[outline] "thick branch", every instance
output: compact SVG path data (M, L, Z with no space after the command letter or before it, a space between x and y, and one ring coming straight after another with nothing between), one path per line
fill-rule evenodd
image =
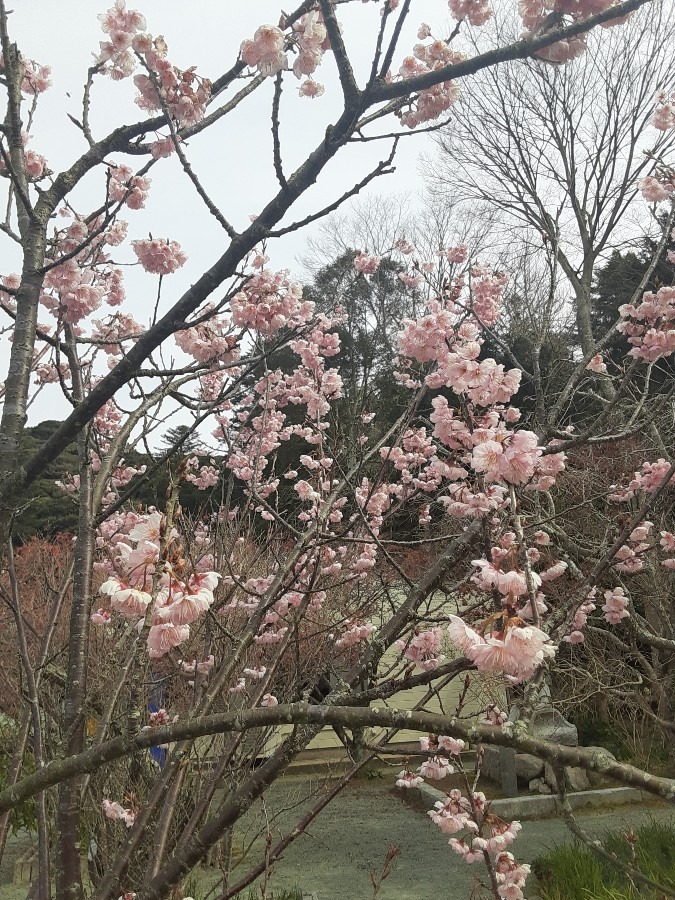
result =
M472 75L481 70L510 60L525 59L561 40L568 39L585 33L597 26L623 16L654 0L627 0L593 16L565 27L548 31L536 37L524 39L500 48L495 49L466 60L414 77L390 83L380 83L373 89L369 99L371 104L390 101L396 98L401 98L444 82Z
M342 726L348 728L389 727L454 736L475 744L482 743L508 747L533 754L550 762L592 770L670 801L675 801L675 780L649 774L631 765L617 761L601 750L578 747L568 747L542 740L521 731L515 726L507 731L487 725L471 724L455 717L405 710L314 705L303 702L206 716L156 728L147 728L132 736L121 736L69 758L57 759L12 787L0 792L0 812L13 807L47 788L87 772L94 772L111 762L139 751L160 745L211 735L296 724Z

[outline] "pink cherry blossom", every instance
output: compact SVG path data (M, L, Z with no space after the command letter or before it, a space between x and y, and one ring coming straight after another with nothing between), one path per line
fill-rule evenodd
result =
M261 680L265 675L267 671L266 667L262 666L256 667L249 667L244 669L244 675L251 677L257 680Z
M21 60L23 70L23 77L21 83L21 91L28 95L33 95L44 93L51 85L51 67L47 66L43 66L32 60L25 58Z
M111 622L111 615L109 611L102 609L97 609L91 616L91 620L92 624L97 625L109 625Z
M365 640L373 633L377 630L375 626L369 623L363 623L353 622L335 643L335 647L339 649L348 648L353 646Z
M132 241L132 247L142 267L149 273L153 274L166 275L171 274L184 265L187 260L187 256L181 249L177 241L153 239L151 240L140 240Z
M240 51L242 61L251 67L257 67L259 72L265 76L271 76L288 67L287 55L284 51L285 38L283 33L278 27L271 25L261 25L256 31L252 40L246 40L241 44Z
M316 98L321 96L325 93L325 88L321 83L317 82L310 78L307 78L300 86L298 89L299 95L302 97Z
M675 190L675 186L671 180L661 179L656 176L645 176L637 183L643 198L649 203L660 203L668 200L672 195Z
M458 755L465 749L465 743L463 740L454 738L453 737L440 735L438 738L438 745L440 749L444 750L452 755Z
M586 369L598 374L607 374L607 367L603 359L602 354L595 354L586 366Z
M395 646L402 651L403 655L414 662L425 671L429 671L438 666L445 657L440 651L442 647L442 632L440 626L433 629L415 634L410 641L399 640L395 642Z
M400 772L397 780L396 781L396 786L400 788L408 789L417 787L424 783L424 779L407 769Z
M559 561L548 568L540 572L539 576L542 582L548 582L556 579L562 576L568 568L568 564L563 561Z
M126 809L116 802L105 799L102 802L102 809L105 816L110 819L121 821L129 828L133 827L136 817L136 813L131 809Z
M194 594L183 594L172 602L158 610L156 614L157 624L168 623L177 626L188 625L196 621L209 609L213 602L213 594L205 588Z
M486 639L468 627L459 617L451 615L448 630L451 639L476 666L479 671L504 674L519 682L528 680L540 664L555 654L555 648L545 633L534 626L521 627L517 625L507 627L504 637L495 637L491 636Z
M615 588L604 592L605 603L602 608L604 613L604 617L609 624L616 625L624 618L628 617L630 613L628 609L628 599L625 595L622 587L616 587Z
M454 768L450 764L449 760L441 756L433 756L421 764L418 771L421 776L435 780L441 780L454 772Z
M381 261L379 256L375 255L371 255L361 252L354 257L354 267L360 274L369 275L374 274L377 270Z
M666 131L675 128L675 92L668 93L664 90L659 90L655 97L655 105L650 122L651 125L661 131Z
M152 625L149 630L147 640L148 654L150 658L158 658L165 655L173 648L188 640L190 633L189 625L183 625L177 626L171 623L163 623L165 624Z
M130 208L136 210L143 208L147 198L151 180L144 176L134 176L132 171L128 166L110 163L109 171L108 191L111 199L116 202L122 202Z

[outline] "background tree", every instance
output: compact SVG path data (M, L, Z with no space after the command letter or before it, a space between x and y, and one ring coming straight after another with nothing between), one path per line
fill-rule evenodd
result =
M673 136L665 131L656 135L648 128L654 93L673 78L673 61L668 49L675 26L669 9L662 7L633 19L626 29L614 29L600 39L591 38L586 52L569 66L552 67L533 61L527 64L527 78L512 66L486 73L473 81L456 106L452 124L439 136L440 152L428 167L430 187L441 196L484 202L499 214L498 241L506 243L525 225L528 229L528 243L551 255L572 293L577 339L584 355L593 347L592 300L595 273L613 251L640 241L648 220L635 207L639 178L649 174L672 145ZM508 30L495 26L495 40L502 39ZM641 53L632 52L639 44Z
M180 449L183 454L188 455L194 453L198 453L201 447L199 437L191 428L189 425L178 425L171 428L163 435L161 446L163 450L173 449L175 445L180 444Z

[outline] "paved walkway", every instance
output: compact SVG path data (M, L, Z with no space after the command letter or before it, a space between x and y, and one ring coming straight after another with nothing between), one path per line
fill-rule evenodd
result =
M447 840L425 815L426 804L405 803L401 794L392 788L394 778L355 781L322 812L309 829L288 848L282 860L275 864L270 881L270 890L299 887L319 900L373 900L372 873L379 878L389 846L401 847L389 876L384 882L376 900L469 900L475 885L474 874L484 878L484 870L478 863L470 867L449 850ZM265 816L276 838L282 828L292 827L303 812L308 782L302 777L275 786L266 797L264 811L259 804L238 833L237 846L249 845ZM608 829L626 829L650 818L675 821L675 809L655 804L644 808L636 805L578 815L586 830L600 836ZM571 839L563 822L554 819L523 822L522 832L512 848L518 857L528 862L541 853ZM25 900L27 885L10 885L12 859L8 859L0 875L0 900ZM258 839L253 845L250 862L258 862L265 848ZM200 887L206 890L212 881L211 870L205 870ZM235 881L248 869L245 862L233 872ZM536 897L533 881L525 896L532 900ZM18 852L20 842L13 840L8 850Z
M299 837L287 850L282 861L277 863L270 881L271 889L297 887L316 894L317 900L373 900L371 874L380 875L389 845L394 844L401 847L390 875L383 884L377 900L468 900L475 885L474 873L482 877L485 871L477 864L468 866L447 847L447 840L420 809L409 806L379 778L376 782L360 782L348 788L320 814L306 835ZM586 829L599 836L609 829L630 828L649 818L675 821L675 809L659 805L644 807L629 806L578 816ZM523 822L523 830L512 848L520 859L529 862L540 853L572 839L564 823L555 819ZM298 789L288 787L277 788L267 811L298 800ZM533 883L526 895L531 900L536 896ZM283 813L282 821L290 821L290 817Z

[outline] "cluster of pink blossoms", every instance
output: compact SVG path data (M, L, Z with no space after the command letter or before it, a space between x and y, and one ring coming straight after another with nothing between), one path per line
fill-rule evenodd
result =
M582 603L575 612L569 631L562 639L563 641L574 645L579 644L584 642L585 638L583 631L587 623L588 616L596 609L596 605L594 601L597 589L593 588Z
M104 71L117 81L132 75L140 58L153 77L143 74L135 76L134 82L139 91L136 101L141 108L150 111L160 110L163 103L177 123L182 126L194 125L203 118L206 104L210 96L211 84L207 79L199 78L192 68L184 71L176 68L166 59L167 47L162 37L154 39L146 31L146 19L138 10L127 9L125 0L115 0L115 5L99 17L102 29L109 39L100 43L100 52L98 61L104 65Z
M434 426L434 436L447 447L470 454L464 457L463 462L469 462L473 471L482 475L487 482L504 482L518 485L523 484L530 490L546 490L554 483L556 475L564 469L565 457L564 453L551 453L543 456L535 434L525 430L509 430L499 420L497 411L475 419L470 428L442 396L431 401L435 411L430 418ZM502 413L507 422L512 416L509 408Z
M23 76L21 84L21 91L30 96L45 92L51 85L51 67L41 65L34 60L22 57L20 63L23 70ZM4 71L4 59L0 52L0 71Z
M126 465L124 458L121 458L108 478L102 500L104 506L115 502L119 496L119 490L130 483L132 479L146 471L146 465L136 466ZM69 493L74 493L80 490L80 476L65 473L63 479L55 482L57 486ZM103 451L108 447L111 436L109 422L104 428L96 428L99 447ZM101 459L96 451L91 450L90 455L93 472L99 472L101 465ZM107 622L95 621L95 624L107 624Z
M330 43L321 13L317 11L311 11L303 16L293 24L293 32L299 51L293 65L293 71L297 78L312 75L321 63L323 55L330 47ZM299 92L301 96L316 97L324 94L324 88L309 76L300 87Z
M471 579L482 591L490 592L495 588L505 597L505 602L512 603L514 599L525 595L528 590L525 572L517 568L504 570L500 568L503 558L501 554L506 552L500 548L493 547L491 552L492 562L482 559L472 560L471 564L480 570ZM535 589L541 586L542 580L536 572L531 572L532 585Z
M75 325L98 309L104 300L111 306L118 306L125 300L125 294L122 271L111 263L107 247L119 245L126 235L126 222L117 221L107 223L100 217L86 222L77 216L66 228L57 230L53 236L47 262L53 264L45 276L40 301L56 317ZM129 316L116 316L106 322L98 322L91 341L101 344L108 353L120 353L120 343L140 334L140 326ZM70 217L72 213L65 209L59 214ZM110 185L115 180L111 176ZM77 329L78 337L82 332ZM63 256L69 257L60 261Z
M425 672L435 669L446 657L441 653L442 645L442 634L440 626L427 631L417 633L409 641L397 640L394 645L401 651L404 657L411 660Z
M675 555L675 534L667 531L660 531L660 547L667 553ZM675 570L675 558L669 557L662 561L662 565L669 570Z
M105 799L102 802L102 809L105 816L110 819L120 821L124 823L129 829L134 824L136 817L136 811L132 809L122 807L119 803Z
M440 749L452 755L459 755L465 748L465 742L461 739L443 735L435 735L432 734L427 737L420 739L420 748L423 753L435 753Z
M468 626L463 620L456 616L450 616L449 634L452 641L476 666L479 671L506 675L514 684L528 680L545 660L554 656L556 649L547 634L533 625L522 627L517 619L507 622L502 632L493 632L486 638Z
M602 354L598 353L594 355L586 366L586 369L596 374L607 374L607 367L603 359Z
M630 534L628 539L628 543L621 546L615 555L616 562L615 565L616 570L629 575L635 574L643 568L643 556L646 551L651 549L651 545L646 540L653 525L651 521L645 521Z
M638 185L639 189L644 200L649 203L657 204L670 200L675 193L675 174L671 168L667 167L658 167L655 171L653 175L645 176L639 180Z
M119 531L120 520L115 522L118 527L114 543L108 545L109 556L107 563L109 576L100 587L100 593L109 598L111 610L126 618L138 620L139 629L143 628L148 619L147 647L150 658L161 657L174 647L184 643L190 637L190 625L198 620L214 603L213 593L220 577L218 573L207 570L178 575L167 561L160 563L160 542L164 519L160 513L154 512L147 515L128 519L124 524L126 534ZM103 609L95 613L97 622L107 618ZM211 557L206 557L198 564L204 568L212 562ZM98 563L98 569L105 567L106 563Z
M227 465L237 477L246 483L246 491L259 500L270 502L279 485L279 478L265 475L270 455L284 442L295 436L304 440L316 450L316 455L302 454L299 461L311 472L316 472L315 483L300 478L295 487L301 500L311 505L298 513L298 520L306 522L316 518L320 502L336 487L331 472L333 461L322 449L328 424L325 419L331 408L331 402L341 396L342 382L337 369L325 369L325 358L336 354L339 350L339 336L328 331L332 323L326 317L318 316L303 338L290 342L290 348L300 359L300 364L289 374L276 370L270 371L254 385L253 391L241 400L237 418L246 426L233 429L228 415L218 416L220 427L215 436L231 442ZM281 317L281 307L299 323L310 315L314 305L301 302L292 285L287 294L267 298L266 306L269 314L272 303L277 302L276 320ZM289 406L305 406L305 421L292 426L287 424L284 409ZM343 499L333 503L329 518L330 523L341 521L341 507L347 500ZM261 504L255 509L266 521L275 518L270 508ZM278 324L265 319L257 324L267 331ZM286 480L296 481L299 472L292 470L285 473ZM232 313L240 320L245 308L238 306ZM255 276L251 280L254 288L262 282ZM256 316L256 308L251 298L251 315ZM285 279L285 273L280 273L280 278Z
M409 109L398 115L403 126L413 129L424 123L436 120L454 104L459 97L460 89L458 84L452 81L445 81L437 85L421 90L415 100L411 101ZM462 61L466 55L453 51L445 40L433 40L428 44L417 44L413 49L413 55L404 59L398 74L404 80L428 73ZM428 26L422 25L417 36L422 40L432 36Z
M521 373L519 369L506 370L490 358L479 361L482 344L478 325L472 321L461 320L465 310L452 304L433 301L428 304L426 313L415 320L405 319L398 337L399 350L403 356L420 363L434 362L435 366L425 378L426 385L433 389L448 387L458 394L466 396L470 403L486 407L508 402L520 387ZM401 373L401 379L411 387L415 386L415 381Z
M234 332L229 317L212 315L198 324L175 333L174 339L179 348L200 363L218 363L230 367L240 359L240 350L237 336ZM200 320L211 311L212 307L206 307L199 316Z
M418 774L414 774L407 766L399 775L395 785L401 788L408 789L416 787L424 783L424 778L430 778L434 780L441 780L454 772L454 768L446 757L439 755L439 751L444 751L458 757L465 746L464 741L447 736L439 736L431 734L425 738L420 738L421 752L430 754L429 758L422 763L418 770Z
M519 369L506 370L492 359L479 360L482 342L478 325L462 319L462 310L457 310L454 304L432 301L424 315L416 320L405 320L398 341L403 358L399 378L408 387L415 387L419 381L404 369L412 363L435 364L423 380L431 389L448 388L467 400L466 413L453 409L444 396L434 398L431 420L434 425L433 437L448 448L461 452L460 467L454 467L452 473L458 481L445 500L453 515L467 515L477 511L474 505L477 497L481 510L486 511L501 503L502 483L522 484L531 490L546 490L554 483L556 475L565 467L564 453L544 453L534 434L525 430L513 431L505 427L519 419L520 412L512 407L504 408L501 404L507 403L519 388L521 374ZM488 485L487 490L472 494L467 483L466 462ZM488 292L493 300L504 280L496 277L490 281ZM471 421L465 421L465 415L470 415Z
M449 0L448 5L453 16L458 21L465 20L470 24L476 26L482 26L492 17L493 13L489 8L487 0Z
M567 16L573 21L583 20L603 11L616 4L616 0L519 0L519 12L526 30L525 37L531 37L539 32L546 25L549 16L554 15L560 18ZM539 59L556 64L566 63L584 53L586 48L585 35L578 35L555 43L537 52L536 55ZM626 20L625 16L615 18L602 25L606 28L621 24Z
M508 275L489 271L475 266L471 273L472 277L471 290L472 308L479 321L489 328L498 321L501 309L501 299L503 291L508 281Z
M186 475L186 480L190 482L200 490L206 490L216 485L219 479L219 473L216 467L212 465L200 465L199 457L192 457L187 462L188 471Z
M374 274L377 270L382 259L377 255L360 252L354 257L354 267L359 274L369 275Z
M232 297L230 303L233 323L237 326L253 328L266 338L285 327L306 324L314 315L314 304L310 301L302 301L302 285L290 279L288 271L273 272L269 270L263 270L249 277L242 289Z
M537 590L545 583L549 583L561 577L567 569L567 563L560 561L553 563L539 572L533 571L532 566L539 562L541 557L539 549L535 546L527 548L526 555L530 567L529 583L527 574L515 564L513 553L517 548L515 532L504 532L499 541L499 546L491 547L490 560L478 559L472 561L472 565L478 568L478 572L470 580L482 590L491 594L495 589L502 594L502 604L513 607L517 600L533 591L537 612L543 613L547 611L544 592ZM529 619L534 618L529 596L524 605L515 611L520 618ZM548 536L540 533L540 541Z
M104 320L93 320L91 336L92 340L108 354L112 356L121 356L124 342L137 340L143 333L145 329L130 315L117 313Z
M449 464L438 456L438 449L431 435L424 426L417 429L409 429L404 432L399 446L382 446L379 451L382 458L391 463L400 474L399 479L396 483L387 486L388 492L403 502L412 491L421 491L428 494L436 492L444 482L452 482L466 477L467 473L465 469ZM421 519L429 519L429 503L423 503L420 513Z
M224 583L236 584L237 588L229 602L221 611L223 615L233 615L243 613L248 617L260 607L261 603L267 604L267 611L264 616L258 632L254 638L254 643L263 654L267 646L279 644L286 638L289 628L288 619L294 619L298 611L316 614L321 610L326 597L325 591L317 590L312 580L313 560L307 556L303 556L295 568L294 577L287 589L280 589L276 599L270 597L268 592L275 579L275 571L265 577L236 580L226 576ZM258 666L252 669L245 669L243 674L262 681L267 670L265 666ZM247 688L243 676L237 686L237 692L242 692Z
M675 128L675 90L669 93L664 90L659 90L655 97L655 105L650 122L653 126L659 130L665 131Z
M414 320L404 318L402 330L397 337L401 353L410 358L422 363L443 360L448 350L448 342L454 343L456 339L456 316L454 311L437 301L432 301L428 306L426 314ZM471 330L467 335L466 326L461 326L457 334L468 339L477 336L477 331Z
M193 69L181 70L171 64L166 58L166 46L160 37L154 41L146 34L143 41L137 39L136 44L154 78L141 74L134 76L134 82L139 92L136 102L140 108L152 112L161 110L163 103L172 117L181 127L188 127L196 124L203 119L207 103L211 94L211 83L208 79L197 76ZM153 146L152 151L155 158L167 156L174 149L172 137L164 137Z
M99 441L100 449L106 449L110 441L112 441L119 431L122 420L122 415L113 398L105 403L97 412L94 421L94 425Z
M33 60L27 59L22 59L21 62L23 69L23 77L21 85L22 92L28 95L33 95L45 92L51 85L51 67L47 66L42 66Z
M57 317L61 317L65 322L76 323L98 309L103 301L104 289L98 282L97 275L94 270L82 267L76 258L71 258L52 269L46 274L40 299L43 305Z
M623 488L617 485L611 485L609 499L618 502L626 502L632 499L637 491L643 491L647 493L652 493L657 490L667 476L671 466L669 462L661 458L654 463L648 462L643 463L640 471L636 471L628 486ZM675 485L675 474L669 479L669 485Z
M44 384L57 383L63 380L66 382L70 380L71 375L69 365L62 363L57 366L49 363L39 365L35 368L36 384Z
M370 635L376 631L376 627L370 623L348 622L346 629L342 634L335 642L336 649L347 649L367 639Z
M283 31L277 26L266 24L260 26L254 34L253 39L244 40L240 47L240 54L243 61L247 66L257 68L260 73L265 76L272 76L288 67L288 57L285 49L286 45L286 39Z
M428 815L444 834L454 835L461 831L467 832L467 837L460 839L450 836L449 846L469 864L485 860L487 854L495 854L493 862L499 896L508 900L520 900L524 897L522 890L530 871L530 866L517 863L511 853L506 850L516 839L522 828L519 821L508 823L489 812L489 804L482 792L473 792L470 799L464 797L459 790L453 789L444 801L438 801Z
M151 239L149 240L138 240L132 241L132 248L137 257L139 262L146 272L163 276L173 273L184 265L187 260L187 256L182 250L177 242L169 239Z
M675 353L675 287L663 286L656 293L646 292L638 305L624 304L619 307L619 312L622 319L617 328L633 346L629 354L650 362Z
M254 34L253 38L243 41L240 47L240 54L244 63L250 67L255 68L264 76L272 76L287 69L289 64L287 51L292 48L298 52L292 67L293 72L298 79L306 77L299 90L300 96L313 97L321 96L324 92L323 86L310 78L322 62L323 54L331 47L321 12L313 9L293 22L291 35L287 35L279 27L267 24L260 26Z
M32 139L30 135L22 131L23 158L25 171L28 180L32 182L38 181L52 172L47 168L47 161L45 157L34 150L27 147L28 142ZM0 171L4 171L6 167L4 158L0 158ZM4 151L7 152L6 146Z
M146 21L144 16L136 10L127 10L124 0L115 0L115 5L106 12L98 15L103 32L108 35L108 40L100 43L100 61L110 63L107 70L113 79L118 80L128 76L133 72L136 62L133 53L133 40L146 29Z
M148 195L151 180L144 176L134 176L132 169L125 165L111 163L108 169L109 178L108 191L110 199L115 202L122 203L131 209L138 210L143 208Z
M605 591L604 594L605 603L602 608L606 620L609 624L616 625L624 618L629 617L630 613L628 609L628 599L622 587L615 587L614 589Z
M522 430L503 435L502 440L496 440L487 435L485 440L475 446L472 455L471 463L473 470L483 474L488 481L505 481L512 484L524 484L532 478L535 472L535 467L541 454L536 433Z

